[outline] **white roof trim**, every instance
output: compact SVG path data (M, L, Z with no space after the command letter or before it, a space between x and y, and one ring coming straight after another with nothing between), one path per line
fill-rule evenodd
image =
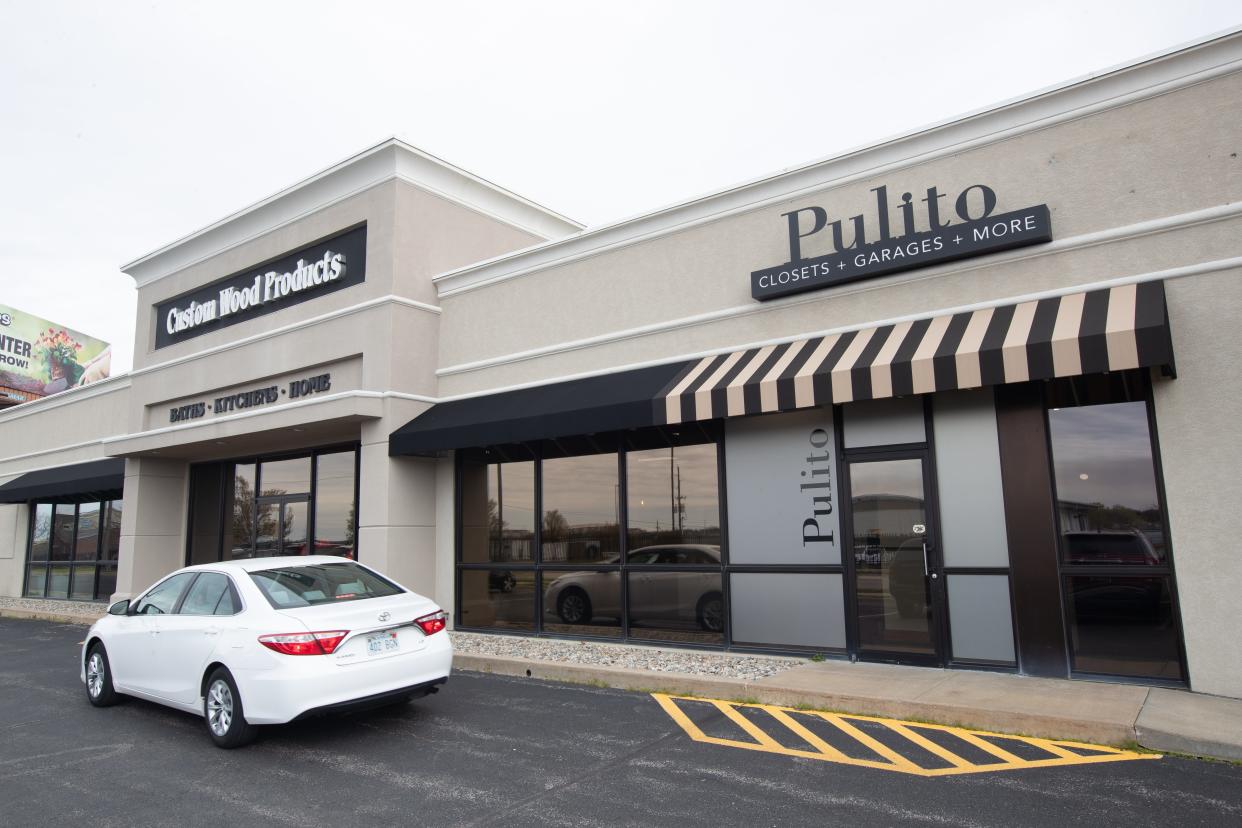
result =
M452 201L543 238L553 239L577 232L583 226L570 219L418 149L398 139L390 138L214 223L128 263L121 267L141 287L259 236L349 196L397 177Z
M442 298L700 224L794 198L806 193L964 149L992 142L1201 82L1210 78L1242 70L1242 26L1232 30L1092 74L827 158L639 215L440 274L433 279Z

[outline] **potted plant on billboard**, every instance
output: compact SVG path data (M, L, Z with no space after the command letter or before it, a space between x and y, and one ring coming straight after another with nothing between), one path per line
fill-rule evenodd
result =
M36 354L47 361L49 381L44 393L54 393L76 384L84 369L77 361L77 353L83 346L74 340L67 331L50 328L41 334L35 345Z

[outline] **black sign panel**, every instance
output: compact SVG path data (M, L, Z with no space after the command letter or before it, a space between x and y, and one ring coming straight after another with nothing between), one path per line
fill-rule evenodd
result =
M156 305L156 349L161 348L364 282L366 260L366 226L362 225L310 246L235 274Z
M950 224L939 229L913 233L779 266L751 272L752 297L760 301L887 274L1049 241L1052 237L1050 215L1047 205L1035 205L1021 210Z

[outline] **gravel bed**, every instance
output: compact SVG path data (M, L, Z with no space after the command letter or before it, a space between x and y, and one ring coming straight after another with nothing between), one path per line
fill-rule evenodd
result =
M505 657L541 661L605 666L665 673L676 673L750 680L764 678L807 663L805 659L708 652L630 645L451 632L455 652L468 655Z
M78 616L83 618L96 619L104 615L107 610L107 605L103 603L8 597L0 596L0 609L14 609L34 612L53 613Z

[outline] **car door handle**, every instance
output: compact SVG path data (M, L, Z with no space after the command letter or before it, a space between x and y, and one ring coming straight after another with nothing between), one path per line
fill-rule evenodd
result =
M219 634L221 630L219 627L212 626L204 629L204 634L210 636L214 636Z

